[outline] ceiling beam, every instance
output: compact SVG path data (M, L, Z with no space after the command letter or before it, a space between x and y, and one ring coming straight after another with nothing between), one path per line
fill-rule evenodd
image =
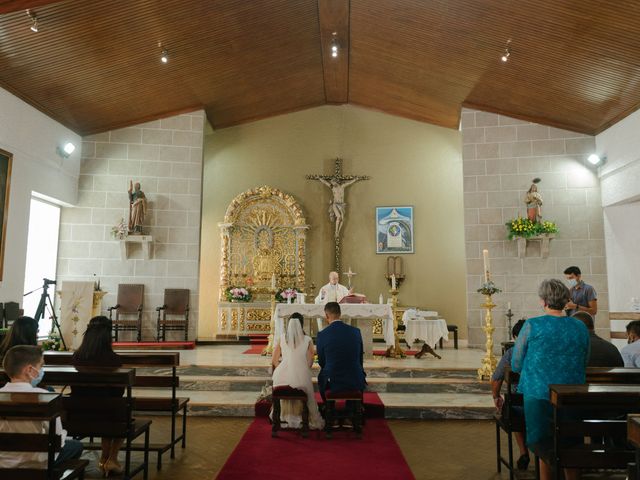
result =
M349 84L349 26L350 0L318 0L318 8L324 79L325 101L331 104L340 104L348 102ZM332 57L332 43L335 31L335 38L338 44L338 57Z
M32 9L53 3L56 3L61 0L0 0L0 14L4 14L27 9Z

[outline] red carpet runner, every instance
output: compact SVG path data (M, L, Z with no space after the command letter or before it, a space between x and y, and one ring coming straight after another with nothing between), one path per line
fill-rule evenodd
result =
M353 479L386 480L415 480L405 460L401 451L384 419L368 419L364 427L363 438L359 440L343 431L335 433L332 440L326 440L323 433L311 432L308 439L303 439L294 432L285 431L279 432L279 438L271 438L271 426L265 418L258 418L253 421L217 477L218 480L278 479L331 480Z
M415 480L384 418L384 405L376 392L365 392L365 414L367 418L361 441L346 432L336 432L331 440L326 440L323 433L312 431L308 439L303 439L294 431L280 431L278 438L271 438L271 426L267 419L271 404L267 402L256 403L256 417L227 461L217 478L219 480L277 479L334 480L366 478L372 480ZM320 401L319 394L315 397Z

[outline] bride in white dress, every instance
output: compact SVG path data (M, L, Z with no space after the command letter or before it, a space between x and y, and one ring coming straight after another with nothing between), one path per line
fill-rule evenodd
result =
M306 393L309 412L309 429L323 429L324 421L321 416L315 398L312 380L312 367L315 353L312 339L304 333L302 326L303 318L301 314L295 312L289 320L286 332L276 342L272 357L273 367L273 387L286 386L302 390ZM281 401L281 421L286 423L288 428L300 428L302 424L302 407L299 402L287 401Z

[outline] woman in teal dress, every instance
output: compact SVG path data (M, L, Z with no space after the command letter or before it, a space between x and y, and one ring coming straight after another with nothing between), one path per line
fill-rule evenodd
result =
M551 442L553 438L553 410L549 398L549 384L585 384L586 367L588 362L590 341L588 330L582 322L565 314L564 309L570 298L569 289L559 280L544 280L537 291L546 314L542 316L528 319L521 331L514 346L512 361L512 370L521 374L518 389L524 396L524 404L527 440L527 445ZM540 462L541 480L551 479L551 469L546 463ZM573 469L565 469L566 480L579 479L579 471Z

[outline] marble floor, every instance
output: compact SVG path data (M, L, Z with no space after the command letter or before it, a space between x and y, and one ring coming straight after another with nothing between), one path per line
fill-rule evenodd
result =
M476 374L483 352L479 350L465 348L458 350L446 347L437 351L444 358L438 359L433 357L394 359L377 357L365 360L365 370L368 376L368 390L377 392L386 407L387 418L442 419L489 419L494 411L488 382L478 382ZM190 413L195 416L220 416L253 417L254 405L262 389L270 380L269 370L270 358L257 355L243 354L248 345L207 345L191 350L180 351L181 357L178 373L180 377L179 396L190 397ZM162 391L144 389L134 392L139 396L163 395ZM314 373L319 370L315 364Z

